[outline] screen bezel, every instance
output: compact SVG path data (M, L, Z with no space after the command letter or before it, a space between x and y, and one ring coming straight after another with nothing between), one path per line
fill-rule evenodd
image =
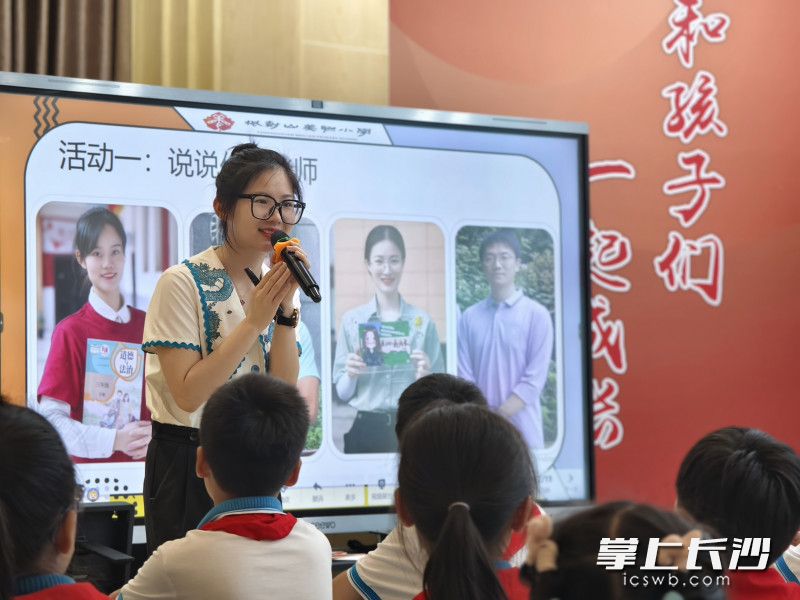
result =
M241 110L304 117L323 117L327 119L358 119L366 122L456 130L480 131L574 138L578 144L579 162L584 168L578 184L578 220L584 230L579 239L581 298L582 370L584 374L583 396L584 402L584 434L588 500L541 501L542 506L579 506L595 500L595 466L593 446L592 405L592 383L590 286L588 240L589 222L588 125L584 123L422 109L374 106L315 100L270 97L153 86L129 83L0 72L0 93L57 95L61 97L121 103ZM382 507L305 509L292 512L317 518L324 516L369 515L393 512L393 506ZM2 338L0 334L0 362L3 355ZM27 339L26 335L25 361L27 370ZM28 231L24 231L24 243L27 244Z

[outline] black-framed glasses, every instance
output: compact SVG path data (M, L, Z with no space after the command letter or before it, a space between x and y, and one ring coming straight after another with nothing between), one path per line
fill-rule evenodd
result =
M279 202L270 196L265 194L240 194L238 198L251 200L251 213L254 218L261 220L267 220L271 218L277 208L279 212L280 218L284 224L292 225L297 224L300 220L306 205L305 203L297 199L284 200Z

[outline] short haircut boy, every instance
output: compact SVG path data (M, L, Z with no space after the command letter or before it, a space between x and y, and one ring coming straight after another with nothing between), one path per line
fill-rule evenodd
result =
M309 426L309 417L306 404L295 387L274 378L257 374L248 374L230 381L219 388L211 395L204 409L199 431L200 441L207 461L219 486L234 497L275 496L299 461L304 447Z
M791 448L759 430L735 427L728 427L710 433L694 445L681 464L676 483L678 505L695 519L712 527L731 544L734 537L771 538L769 563L774 562L788 546L800 526L800 458Z
M199 428L200 446L197 451L197 472L203 479L215 504L195 528L182 538L164 542L120 591L117 600L192 600L196 598L294 598L305 600L329 599L331 595L331 546L324 534L311 524L284 511L278 493L283 485L292 485L296 482L309 421L306 404L295 387L265 375L248 374L230 381L217 389L206 403Z
M446 373L433 373L421 378L410 385L403 392L399 397L395 433L399 439L407 426L424 410L443 401L455 404L477 404L487 406L487 399L476 385L462 378Z
M490 246L498 244L502 244L510 248L515 255L515 258L520 259L522 253L520 241L515 233L507 229L502 229L486 236L481 243L479 250L479 259L483 261L485 254Z

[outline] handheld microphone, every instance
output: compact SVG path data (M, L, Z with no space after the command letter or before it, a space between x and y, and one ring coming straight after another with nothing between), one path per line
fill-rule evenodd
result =
M304 263L291 252L284 249L278 252L278 258L283 260L305 294L316 303L320 302L322 298L319 290L319 286L316 282ZM276 230L271 237L271 242L274 247L281 242L285 242L291 239L286 233L280 230Z

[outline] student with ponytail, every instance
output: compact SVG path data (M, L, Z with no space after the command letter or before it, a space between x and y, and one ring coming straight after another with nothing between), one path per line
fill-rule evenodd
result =
M513 532L523 529L534 506L533 497L536 493L536 477L530 454L519 432L505 419L482 406L465 404L433 406L410 424L400 440L400 461L396 502L398 517L407 526L414 525L421 543L429 553L423 574L423 590L417 595L416 600L499 600L528 598L529 589L520 582L519 571L501 558Z
M97 599L108 598L88 583L78 584L64 574L73 554L77 524L77 503L79 496L76 484L74 467L56 430L43 417L28 409L10 405L0 398L0 600Z

